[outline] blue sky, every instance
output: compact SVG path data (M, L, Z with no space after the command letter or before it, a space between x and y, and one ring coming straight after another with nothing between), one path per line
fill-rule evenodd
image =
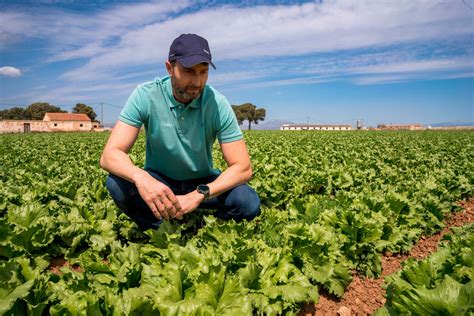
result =
M203 1L183 0L161 1L4 1L0 2L0 109L42 101L57 105L68 111L78 102L90 104L100 116L100 102L104 102L104 122L115 122L126 99L137 84L165 75L164 63L171 41L181 33L196 33L208 38L217 70L211 70L209 83L225 94L232 105L250 102L267 109L267 121L276 120L305 123L353 123L360 118L370 125L382 123L409 123L474 122L474 0L410 0L384 1L374 0L284 1Z

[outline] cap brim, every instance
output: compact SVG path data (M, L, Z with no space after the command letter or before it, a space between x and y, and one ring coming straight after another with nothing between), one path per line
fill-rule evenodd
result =
M184 67L189 68L201 63L207 63L211 65L214 69L216 69L215 65L212 62L207 56L199 55L191 55L193 56L188 56L177 59L178 62Z

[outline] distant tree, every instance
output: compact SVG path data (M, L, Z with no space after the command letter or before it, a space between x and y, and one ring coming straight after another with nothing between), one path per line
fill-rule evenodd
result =
M12 107L14 108L7 109L0 111L0 119L2 120L6 120L10 119L11 120L17 120L26 119L25 109L20 107Z
M66 113L67 111L62 110L61 108L50 104L46 102L38 102L30 104L26 109L25 112L25 117L22 119L42 120L45 114L45 113L50 112L62 113Z
M244 113L240 110L240 106L238 105L232 105L232 108L235 114L239 125L241 125L246 119L246 117Z
M85 104L81 103L77 103L73 109L73 111L71 112L75 113L86 114L93 122L97 116L98 115L94 112L93 108Z
M252 123L258 124L259 121L264 121L266 114L266 110L263 108L258 108L254 104L250 103L246 103L239 105L232 105L232 107L236 116L237 120L240 126L246 119L248 122L248 128L250 131Z
M45 113L50 112L56 112L63 113L67 112L58 107L45 102L37 102L30 104L27 108L15 107L11 108L0 111L0 119L2 120L6 119L23 120L43 120Z

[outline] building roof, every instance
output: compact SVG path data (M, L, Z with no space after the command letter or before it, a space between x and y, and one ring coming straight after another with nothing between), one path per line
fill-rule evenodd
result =
M281 126L286 127L348 127L353 125L347 124L326 124L322 125L306 124L284 124Z
M44 119L42 120L57 121L91 121L91 119L85 114L65 113L46 113Z

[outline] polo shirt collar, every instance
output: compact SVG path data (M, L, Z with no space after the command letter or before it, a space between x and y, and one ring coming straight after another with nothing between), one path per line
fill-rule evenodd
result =
M166 94L169 101L169 106L172 108L178 106L184 106L184 104L177 101L174 96L172 91L172 87L171 80L169 76L166 76L165 78L159 79L164 86L164 89ZM200 96L196 99L193 100L189 105L190 107L195 108L200 108L201 106L202 95L204 91L203 91Z

